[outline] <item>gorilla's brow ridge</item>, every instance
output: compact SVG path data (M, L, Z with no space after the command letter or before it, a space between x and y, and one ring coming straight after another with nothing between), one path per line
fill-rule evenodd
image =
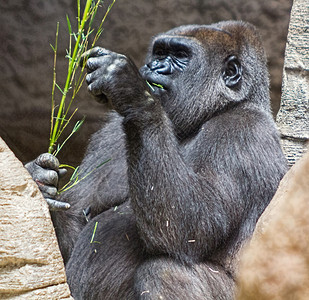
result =
M191 30L189 30L185 28L181 31L181 30L177 32L174 34L161 34L155 37L153 41L154 43L162 38L176 38L193 40L195 42L199 42L197 43L202 44L198 37L196 36L200 31L201 33L201 29L207 29L207 30L220 32L229 36L230 37L232 37L232 33L229 32L223 29L213 27L205 26L202 26L191 28Z

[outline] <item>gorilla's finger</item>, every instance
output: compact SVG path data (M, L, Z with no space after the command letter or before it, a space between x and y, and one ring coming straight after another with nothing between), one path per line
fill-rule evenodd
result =
M70 204L68 203L55 200L47 198L45 199L49 206L49 208L51 211L68 210L70 208Z
M98 57L111 54L113 52L104 48L99 47L95 47L91 49L90 49L82 54L80 61L81 68L88 59L89 58Z
M92 73L88 73L90 74L87 74L85 79L88 86L89 85L90 85L92 81L92 76L93 78Z
M58 182L58 174L56 171L50 170L44 170L40 172L39 171L36 177L36 181L40 183L37 183L40 185L41 182L41 184L46 185L57 186Z
M113 59L113 57L111 56L106 56L102 57L92 57L87 60L86 66L87 70L89 73L94 71L99 68L103 66L107 66L112 63Z
M86 51L81 57L83 58L86 57L90 58L91 57L97 57L101 56L108 55L112 54L113 52L107 49L100 47L96 46L98 47L95 47Z
M62 168L58 170L58 174L59 178L61 178L65 176L67 172L67 169L63 168Z
M35 161L36 164L43 168L50 169L57 171L59 167L59 160L53 155L48 153L44 153L40 155Z
M39 188L42 193L45 199L46 198L55 198L57 194L57 188L52 186L44 185L39 185Z
M98 84L98 82L94 81L96 82L94 82L89 85L88 86L88 90L92 95L97 96L101 96L103 93L101 87L103 85Z

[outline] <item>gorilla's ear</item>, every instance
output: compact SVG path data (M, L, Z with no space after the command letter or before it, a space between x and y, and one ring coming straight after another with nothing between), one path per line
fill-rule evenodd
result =
M242 68L240 63L236 56L229 56L225 61L224 66L222 70L222 77L227 87L232 88L236 86L240 81L242 77Z

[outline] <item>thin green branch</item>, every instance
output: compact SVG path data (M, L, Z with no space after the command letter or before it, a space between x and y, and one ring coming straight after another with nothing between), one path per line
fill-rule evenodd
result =
M52 95L52 99L51 120L50 139L50 143L52 143L49 148L53 147L53 143L54 144L51 140L54 125L54 121L55 103L55 97L56 77L56 68L57 54L58 42L59 26L59 22L57 22L56 36L55 41L55 46L53 47L52 48L54 52L53 74ZM51 150L50 148L49 150Z
M72 104L77 94L80 89L85 78L84 72L85 66L83 63L81 70L78 71L82 54L87 51L88 45L88 40L94 29L92 28L93 22L96 16L102 0L87 0L85 6L83 14L81 19L81 13L80 0L77 0L77 33L73 32L71 22L67 14L66 18L69 35L69 48L66 52L66 58L68 58L68 66L67 75L64 87L59 85L56 81L56 59L58 44L58 40L59 24L57 24L56 40L55 47L51 46L54 52L54 67L52 93L52 104L51 123L50 140L48 152L51 153L58 154L60 150L68 139L60 146L58 145L57 149L54 153L54 149L57 145L58 140L74 114L76 113L76 109L69 118L67 118ZM115 2L115 0L112 3L108 8L96 33L92 46L94 46L102 31L102 27L108 13ZM56 113L55 104L55 87L61 92L61 99ZM70 89L72 89L70 100L66 103L67 96ZM74 48L72 45L72 37L75 41ZM88 23L87 29L85 28ZM76 74L80 71L79 75ZM72 133L68 136L71 137ZM76 75L77 81L75 78Z
M76 170L74 173L71 178L69 182L62 188L58 191L59 194L66 191L70 189L80 182L85 179L90 175L96 170L111 160L112 159L108 159L97 166L80 179L78 178L79 176L79 174ZM73 177L73 175L74 175L76 176Z
M60 118L63 112L66 96L68 91L70 87L71 76L73 71L73 68L77 54L81 37L81 34L84 29L85 24L87 20L88 13L92 0L87 0L83 16L80 27L78 29L78 34L77 39L73 52L72 59L69 64L69 68L67 77L64 89L57 116L57 121L61 119ZM57 131L59 126L59 122L56 122L53 131L52 136L52 140L56 140ZM63 119L60 124L60 128L61 127L63 123Z
M56 156L65 144L72 136L72 135L78 131L83 123L84 123L85 117L81 120L77 121L72 131L69 135L64 141L61 145L62 146L59 146L57 150L54 154ZM68 119L67 123L67 125L69 121Z
M116 0L113 0L113 1L109 6L103 18L102 19L102 20L98 29L95 37L91 46L92 49L95 45L95 44L100 36L103 30L103 25L107 16L112 8Z

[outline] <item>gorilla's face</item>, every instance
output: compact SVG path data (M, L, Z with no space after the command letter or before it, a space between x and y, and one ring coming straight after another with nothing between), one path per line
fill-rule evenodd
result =
M154 38L146 58L146 63L140 70L141 76L146 79L152 93L160 100L163 107L174 124L177 132L180 136L185 135L207 119L216 103L212 103L212 99L218 99L218 93L224 93L226 89L234 89L240 83L242 76L242 68L237 56L231 52L219 51L216 48L218 44L227 42L230 38L230 34L223 30L216 28L196 26L182 26L160 35ZM184 119L188 115L194 117L194 123L190 118Z
M151 91L160 98L168 94L170 97L173 90L180 78L182 74L185 70L192 57L192 51L187 39L181 37L165 36L160 36L154 40L152 48L147 58L148 63L145 64L140 70L142 77L146 79L151 88Z

